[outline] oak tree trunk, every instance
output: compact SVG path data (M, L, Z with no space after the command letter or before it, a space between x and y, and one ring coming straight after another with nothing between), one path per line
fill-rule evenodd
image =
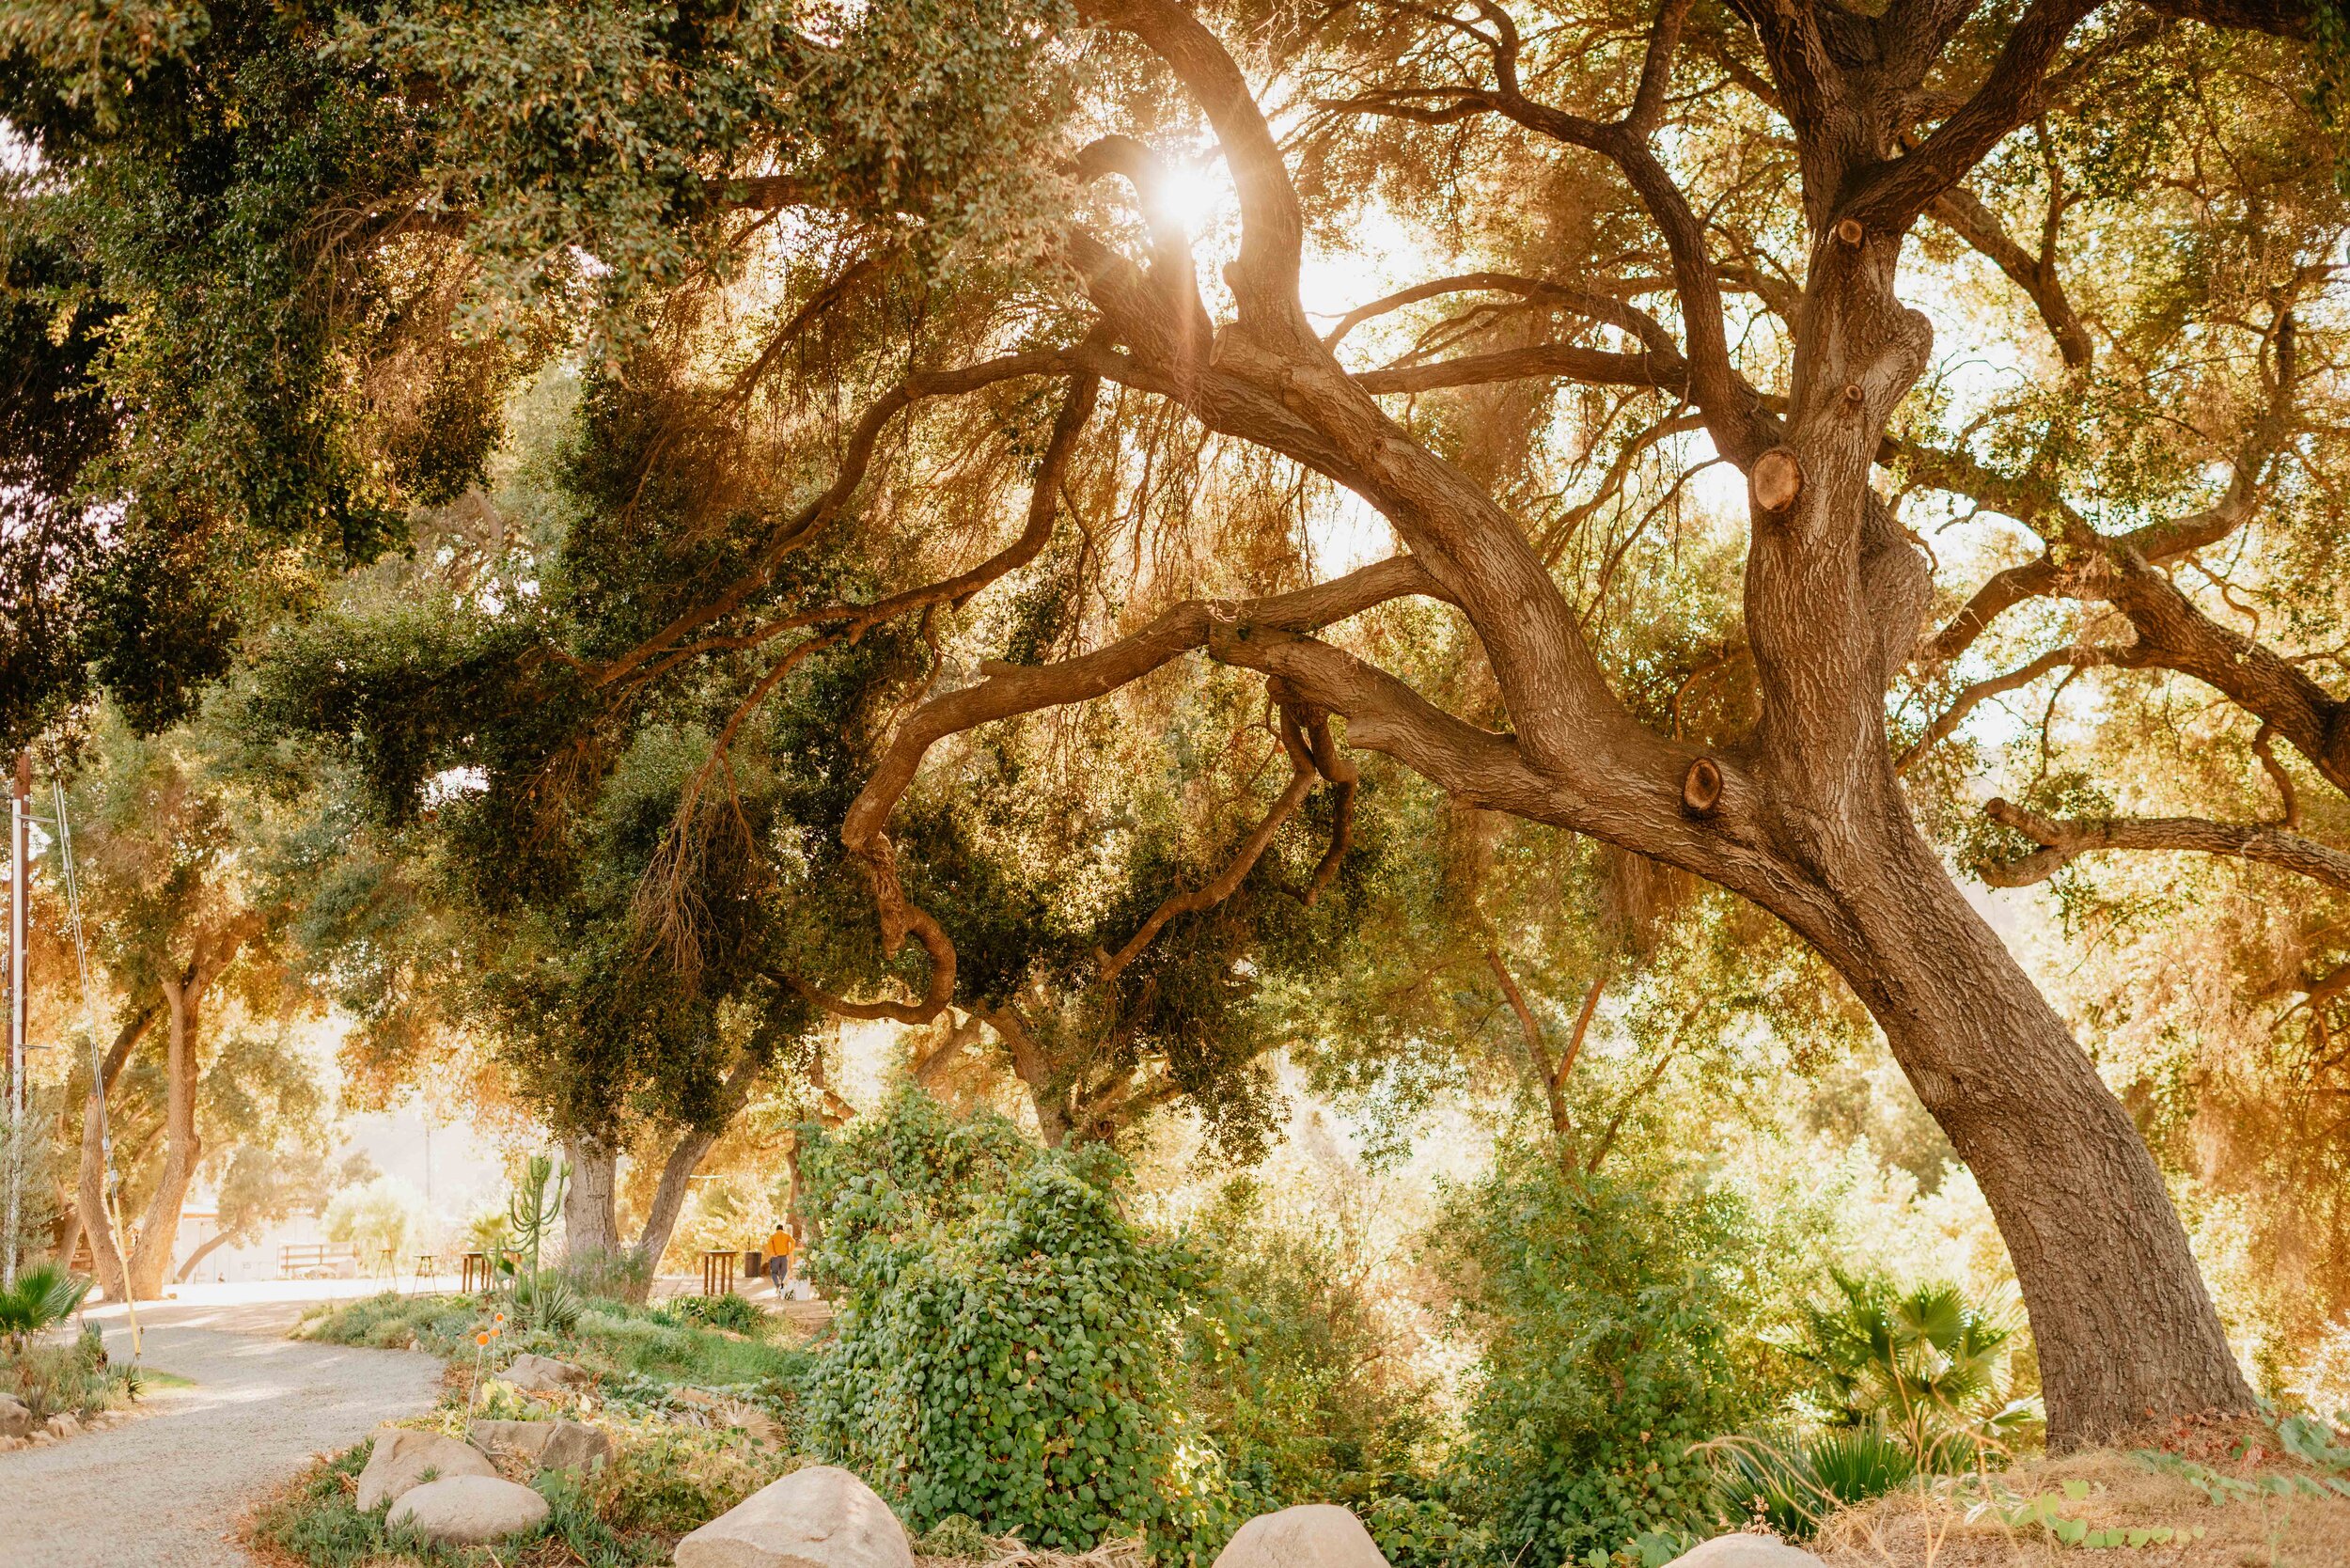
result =
M749 1097L750 1090L766 1064L762 1058L748 1055L739 1060L721 1087L713 1118L685 1130L666 1159L635 1248L645 1261L644 1288L649 1294L650 1281L680 1218L691 1179L699 1164Z
M2151 1152L2126 1112L2045 998L1958 888L1904 813L1877 817L1876 847L1858 875L1830 875L1847 920L1842 941L1819 943L1875 1015L1907 1077L1981 1184L2015 1266L2037 1346L2054 1449L2077 1448L2179 1413L2248 1410L2252 1403Z
M718 1137L718 1129L688 1129L674 1147L665 1165L635 1248L645 1261L644 1288L649 1294L651 1278L673 1234L686 1198L691 1177Z
M201 987L168 974L163 981L167 1021L165 1147L162 1171L141 1224L128 1267L127 1287L133 1299L147 1300L161 1297L176 1244L179 1222L202 1149L195 1114L198 1077L197 1050L201 998Z
M118 1302L126 1297L127 1270L108 1209L105 1184L107 1166L103 1123L104 1106L133 1048L151 1025L154 1010L144 1006L120 1027L86 1100L76 1189L76 1229L89 1238L95 1277L106 1299ZM69 1235L61 1259L70 1265L74 1239Z
M617 1147L602 1139L578 1137L566 1142L566 1156L571 1171L563 1203L566 1256L575 1258L618 1250L619 1244L616 1197Z

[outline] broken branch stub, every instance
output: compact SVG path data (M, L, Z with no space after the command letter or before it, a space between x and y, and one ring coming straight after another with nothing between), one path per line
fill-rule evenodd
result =
M1712 759L1701 757L1693 761L1684 776L1682 792L1684 805L1691 814L1700 817L1711 817L1717 810L1723 788L1723 777L1718 765Z
M1789 448L1781 447L1767 450L1757 459L1749 476L1750 499L1757 509L1767 513L1780 513L1792 507L1801 492L1803 478L1801 466L1796 455Z

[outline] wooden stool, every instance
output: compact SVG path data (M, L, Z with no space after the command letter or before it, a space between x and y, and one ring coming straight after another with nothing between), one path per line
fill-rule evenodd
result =
M472 1294L478 1289L486 1293L492 1285L492 1273L486 1254L477 1251L464 1254L462 1262L462 1277L461 1291L464 1294Z
M702 1295L709 1297L732 1293L738 1253L730 1250L706 1250L702 1255Z
M417 1255L415 1262L415 1275L419 1285L437 1271L437 1254L426 1253Z

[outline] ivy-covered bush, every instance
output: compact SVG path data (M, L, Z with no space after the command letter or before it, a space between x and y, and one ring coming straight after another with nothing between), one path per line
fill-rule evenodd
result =
M1616 1558L1637 1562L1714 1524L1708 1458L1690 1448L1760 1417L1774 1398L1732 1347L1755 1317L1748 1213L1731 1195L1668 1174L1563 1178L1544 1152L1506 1152L1490 1176L1456 1193L1434 1231L1437 1259L1458 1291L1457 1309L1483 1347L1455 1461L1455 1507L1478 1525L1474 1554L1496 1562L1604 1564Z
M807 1129L800 1168L820 1234L808 1256L813 1279L836 1307L835 1336L810 1378L809 1435L820 1452L868 1479L919 1534L960 1513L992 1535L1016 1535L1032 1545L1080 1552L1117 1535L1149 1533L1166 1560L1180 1560L1210 1529L1214 1465L1186 1460L1178 1373L1181 1318L1203 1287L1198 1261L1183 1246L1155 1239L1122 1215L1117 1191L1125 1170L1106 1150L1045 1151L999 1116L960 1120L925 1095L910 1091L838 1135Z

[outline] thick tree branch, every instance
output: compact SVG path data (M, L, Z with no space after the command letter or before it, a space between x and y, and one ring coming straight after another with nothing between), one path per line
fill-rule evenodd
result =
M2350 855L2272 824L2236 824L2194 818L2056 819L2040 815L2000 797L1986 805L1987 815L2043 845L2043 849L2010 863L1980 869L1984 881L1998 886L2025 886L2045 879L2080 855L2116 850L2186 851L2247 859L2279 868L2340 889L2350 890Z
M1291 347L1315 343L1297 296L1305 227L1300 205L1277 141L1236 62L1195 14L1173 0L1079 0L1078 14L1086 20L1134 34L1164 60L1211 121L1235 183L1243 214L1239 255L1229 276L1243 328Z
M916 1024L935 1018L952 997L954 957L951 943L933 918L904 896L885 826L933 745L944 738L992 721L1098 698L1207 644L1219 612L1203 601L1187 601L1168 610L1142 631L1092 652L1053 665L1030 666L988 663L979 683L925 702L896 732L843 820L842 841L867 866L883 928L885 952L894 954L908 933L915 933L932 956L931 985L916 1004L849 1004L811 992L828 1010L852 1017L887 1017ZM1396 557L1325 584L1250 602L1241 608L1258 625L1299 632L1327 626L1390 599L1415 594L1443 597L1442 591L1413 559Z
M1941 123L1919 147L1861 180L1856 192L1839 204L1838 218L1856 221L1867 233L1894 234L1904 231L1935 197L1957 183L2006 135L2039 114L2045 102L2048 76L2073 29L2101 4L2103 0L2033 0L2010 30L1989 72L1967 102Z
M2051 253L2033 258L2010 235L1997 214L1963 185L1954 185L1933 198L1924 211L1989 259L2034 302L2068 368L2085 369L2093 363L2094 346L2064 290Z

